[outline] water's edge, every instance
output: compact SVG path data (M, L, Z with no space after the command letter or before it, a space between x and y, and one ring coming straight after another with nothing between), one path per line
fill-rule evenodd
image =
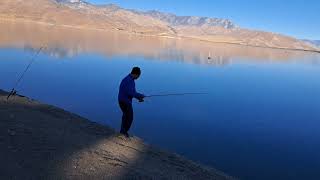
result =
M11 97L7 102L7 97L8 93L0 90L0 136L4 143L0 143L0 156L6 163L0 164L0 169L4 170L4 174L0 176L5 179L10 178L60 178L77 179L82 178L86 179L99 178L136 178L195 179L235 179L215 169L198 164L176 154L164 151L146 144L140 139L136 137L132 137L128 139L121 136L112 128L92 122L77 115L49 105L46 105L22 96L17 96ZM32 164L31 168L28 164Z

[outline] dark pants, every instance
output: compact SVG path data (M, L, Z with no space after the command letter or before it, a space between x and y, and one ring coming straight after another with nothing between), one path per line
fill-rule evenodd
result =
M129 130L133 121L133 111L132 104L125 103L123 102L119 102L119 105L123 113L122 118L121 131L119 132L123 133L127 133Z

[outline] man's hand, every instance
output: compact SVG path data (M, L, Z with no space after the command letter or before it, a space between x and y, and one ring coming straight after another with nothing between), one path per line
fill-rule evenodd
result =
M138 98L139 102L144 102L144 98L139 98L139 100Z
M140 103L141 102L144 102L144 98L147 96L143 95L141 95L143 96L138 99Z

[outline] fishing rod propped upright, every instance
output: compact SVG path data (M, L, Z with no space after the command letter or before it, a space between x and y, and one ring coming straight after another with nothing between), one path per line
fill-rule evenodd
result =
M34 62L40 53L43 49L45 47L40 47L39 49L31 59L28 65L25 69L21 74L19 77L19 78L14 85L11 91L7 97L7 99L8 101L11 96L15 96L17 93L16 88L17 88L19 84L22 80L26 73Z

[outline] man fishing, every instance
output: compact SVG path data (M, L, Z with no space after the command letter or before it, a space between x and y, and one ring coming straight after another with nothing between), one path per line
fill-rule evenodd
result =
M139 100L139 102L143 102L146 96L142 94L136 92L135 84L135 80L136 80L140 77L141 73L141 71L139 67L134 67L129 75L125 77L122 81L120 85L118 97L119 105L123 113L122 117L122 121L120 133L126 136L126 137L130 137L129 136L128 132L130 128L133 121L133 116L132 99L135 98Z

